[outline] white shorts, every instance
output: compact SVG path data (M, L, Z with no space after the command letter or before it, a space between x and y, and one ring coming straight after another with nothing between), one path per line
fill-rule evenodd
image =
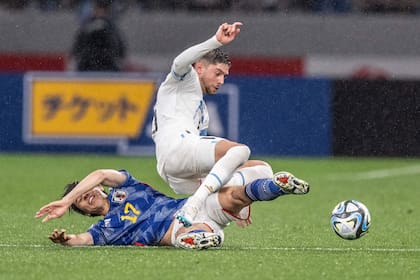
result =
M220 204L218 197L218 193L212 193L206 200L205 205L201 209L194 220L194 223L203 223L207 225L213 232L220 235L223 243L224 239L224 233L223 229L233 221L242 220L248 220L250 216L250 205L242 209L238 216L236 216L223 209ZM171 240L172 244L175 244L176 234L179 229L183 226L182 223L175 221L173 229L171 235Z
M207 136L200 136L192 134L188 132L183 132L173 139L168 140L164 143L157 143L157 147L156 151L158 170L159 175L164 179L177 194L193 194L201 184L201 179L207 175L215 163L215 144L224 139L219 137Z

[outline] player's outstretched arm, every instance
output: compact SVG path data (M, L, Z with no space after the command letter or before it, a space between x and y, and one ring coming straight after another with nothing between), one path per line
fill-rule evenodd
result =
M46 217L41 222L46 222L49 220L63 216L71 205L76 199L85 193L100 185L103 185L111 187L117 187L123 184L126 179L126 175L116 170L108 169L98 169L100 170L93 171L77 184L77 185L73 190L60 200L55 201L48 204L40 208L38 212L36 212L35 218L40 218L44 216Z
M240 27L243 24L239 22L236 22L232 24L224 23L220 25L214 36L207 40L199 44L193 46L185 50L174 59L172 67L172 71L174 72L176 77L182 77L191 70L191 65L208 52L221 46L232 42L240 31Z
M61 200L54 201L42 207L36 212L35 217L37 219L42 217L45 216L43 220L42 221L43 223L48 221L49 220L53 219L58 218L64 215L72 203L61 198Z
M61 230L55 229L48 237L52 242L68 246L82 246L93 245L93 239L90 233L86 232L87 233L77 234L66 234L66 230L62 229Z

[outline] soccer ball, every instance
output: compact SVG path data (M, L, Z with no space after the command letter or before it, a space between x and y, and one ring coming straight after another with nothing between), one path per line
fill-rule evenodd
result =
M332 228L337 235L344 239L350 240L357 239L366 234L370 226L371 220L370 212L366 206L362 203L356 200L346 200L341 202L333 209L330 222Z

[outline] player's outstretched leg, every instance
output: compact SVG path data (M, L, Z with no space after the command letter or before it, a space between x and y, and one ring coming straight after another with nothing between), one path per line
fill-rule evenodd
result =
M258 179L245 186L245 192L250 199L254 201L265 201L272 200L276 198L281 195L288 194L304 194L308 193L310 188L308 183L296 177L290 173L285 171L282 171L275 174L272 179Z
M214 247L221 247L222 243L222 238L218 234L201 230L195 230L179 235L176 239L175 246L180 248L187 249L194 249L198 250L211 248Z

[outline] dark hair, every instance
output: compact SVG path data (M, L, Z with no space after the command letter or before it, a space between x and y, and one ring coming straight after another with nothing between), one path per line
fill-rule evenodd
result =
M67 184L64 188L65 191L64 192L62 196L62 198L66 196L69 193L76 187L79 182L78 181L74 181L74 182ZM79 208L73 203L72 203L69 209L69 212L73 211L86 216L91 216L89 215Z
M219 48L217 48L205 54L201 59L205 60L210 63L213 64L221 63L226 64L230 67L231 65L231 61L228 55Z

